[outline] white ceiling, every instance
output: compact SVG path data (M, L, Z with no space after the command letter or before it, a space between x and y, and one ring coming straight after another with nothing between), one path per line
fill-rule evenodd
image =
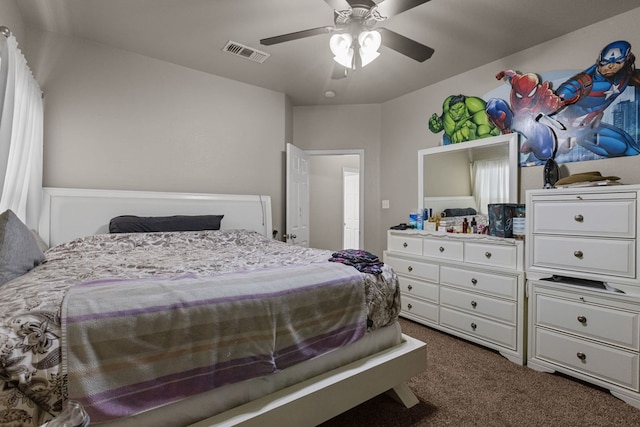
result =
M333 24L333 10L324 0L18 0L18 4L27 25L123 49L209 73L285 93L295 105L381 103L615 15L640 7L640 0L433 0L390 18L380 25L436 49L434 55L424 63L417 62L383 46L380 57L365 68L353 72L343 80L332 80L333 59L328 46L330 35L326 34L270 46L260 46L259 39ZM270 57L262 65L221 51L229 40L269 53ZM335 91L337 95L330 99L323 97L326 90Z

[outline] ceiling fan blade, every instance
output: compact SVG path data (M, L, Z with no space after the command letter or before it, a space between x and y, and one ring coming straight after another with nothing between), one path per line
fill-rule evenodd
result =
M321 34L325 34L333 32L336 29L332 26L326 26L286 34L267 38L260 40L260 44L265 45L272 45L308 37L317 35Z
M325 1L329 6L335 10L347 10L351 8L350 4L345 0L325 0Z
M332 72L331 79L335 80L339 80L347 77L348 72L347 68L339 64L334 62L334 66Z
M377 4L377 10L381 16L387 18L393 16L420 5L425 3L430 0L385 0Z
M434 54L434 49L385 28L378 28L377 31L379 31L382 37L382 45L387 47L413 59L419 62L423 62L430 58Z

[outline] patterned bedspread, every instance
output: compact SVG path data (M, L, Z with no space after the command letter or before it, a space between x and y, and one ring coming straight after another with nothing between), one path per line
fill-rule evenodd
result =
M297 247L265 238L257 233L237 230L175 233L127 234L98 235L72 241L46 251L47 261L25 275L0 287L0 426L38 426L59 413L68 391L67 372L62 369L61 346L61 304L69 289L78 284L107 279L117 279L125 281L154 278L166 279L189 275L194 278L211 277L237 271L249 271L281 266L294 266L315 263L325 263L331 255L330 251ZM363 274L368 327L372 329L388 325L396 319L399 311L399 292L395 273L386 265L380 275Z

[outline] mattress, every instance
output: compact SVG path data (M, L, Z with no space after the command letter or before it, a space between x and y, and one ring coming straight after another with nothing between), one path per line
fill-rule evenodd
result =
M0 423L10 419L17 426L39 425L59 413L68 392L68 377L61 351L62 321L61 306L69 290L81 284L94 283L104 280L138 281L173 278L187 275L191 278L211 277L283 267L287 268L326 263L331 256L331 251L297 247L266 238L258 233L239 230L170 233L104 234L74 240L46 251L46 261L35 269L0 288L0 358L2 369L2 390L0 394ZM393 324L399 312L399 293L396 276L392 269L384 265L381 274L361 273L365 292L366 330L371 332Z
M387 326L372 331L356 342L347 346L298 364L268 376L257 378L240 383L229 384L178 402L150 411L104 424L105 427L140 427L144 426L163 427L187 426L198 421L274 393L324 373L393 347L401 343L402 335L399 323L395 322ZM233 421L225 421L223 425L236 425Z

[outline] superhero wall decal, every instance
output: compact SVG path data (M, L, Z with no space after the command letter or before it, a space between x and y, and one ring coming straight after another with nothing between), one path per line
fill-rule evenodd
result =
M487 114L486 109L487 103L481 98L473 96L457 95L451 95L444 100L442 108L444 110L440 116L434 113L429 120L429 128L432 132L437 133L444 130L443 141L444 145L463 142L487 137L499 135L502 131L491 122Z
M470 109L466 119L460 119L450 107L446 110L444 104L441 120L445 125L438 127L435 113L429 121L429 128L433 133L444 129L443 144L461 142L502 133L517 132L521 133L520 162L522 166L543 164L551 157L559 163L636 155L640 154L640 122L640 70L635 68L635 58L627 41L620 40L608 44L600 51L594 64L580 72L556 72L541 75L508 70L498 72L496 78L508 83L487 95L484 112ZM479 132L459 132L468 127L482 130ZM474 106L481 103L475 100ZM465 120L472 123L464 125ZM470 121L473 114L476 118Z

